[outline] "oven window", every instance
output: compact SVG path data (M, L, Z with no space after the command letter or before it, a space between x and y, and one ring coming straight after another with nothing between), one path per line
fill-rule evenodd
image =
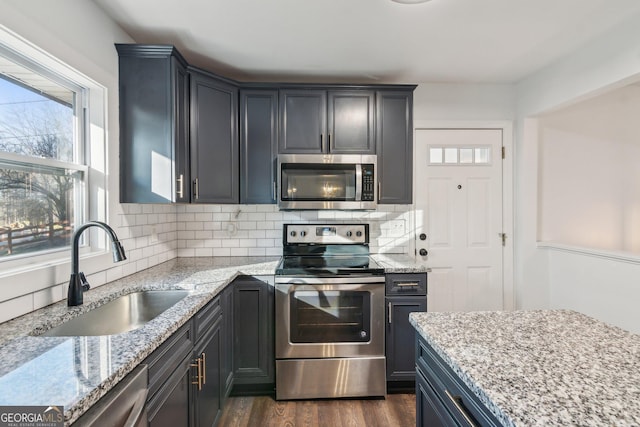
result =
M356 194L356 183L355 164L283 164L281 172L282 191L281 200L302 201L354 201Z
M322 343L345 342L368 342L370 338L370 328L371 318L370 314L371 296L369 292L363 291L324 291L302 290L291 292L290 297L290 342L295 343Z

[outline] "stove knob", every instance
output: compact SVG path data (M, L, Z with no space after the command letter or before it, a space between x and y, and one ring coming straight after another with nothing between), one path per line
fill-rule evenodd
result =
M352 236L352 232L351 231L347 231L346 234L347 237L351 237Z
M363 233L361 232L363 231L357 231L356 234L357 237L361 237Z
M302 237L306 236L307 232L305 231L300 231L300 236Z
M296 235L296 231L291 231L290 234L291 237L295 237Z

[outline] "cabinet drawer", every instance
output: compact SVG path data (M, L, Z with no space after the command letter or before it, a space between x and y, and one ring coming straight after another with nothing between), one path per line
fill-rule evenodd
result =
M406 274L386 274L386 295L427 295L427 273L414 273Z
M443 361L420 336L416 333L416 363L418 372L423 374L425 379L429 382L437 396L448 410L453 418L461 425L469 425L497 427L502 425L489 411L483 403L469 389L462 381Z
M169 338L144 361L148 365L149 383L149 397L152 397L158 390L163 383L167 380L180 364L183 359L191 354L194 342L193 335L192 322L190 321L184 325Z
M194 316L195 334L194 342L196 342L206 334L222 313L222 307L220 301L220 296L217 296L204 307Z

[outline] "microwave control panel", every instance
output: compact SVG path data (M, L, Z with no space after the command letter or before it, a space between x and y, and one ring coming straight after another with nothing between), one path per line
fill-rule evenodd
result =
M362 201L375 201L375 194L374 183L375 179L374 173L375 173L373 164L362 164Z

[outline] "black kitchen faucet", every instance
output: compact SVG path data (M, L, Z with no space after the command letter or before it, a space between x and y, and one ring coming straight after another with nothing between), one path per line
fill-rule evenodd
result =
M112 242L112 247L113 261L118 262L126 260L125 251L113 229L105 223L97 221L90 221L80 226L75 232L73 236L72 251L72 272L70 278L68 290L68 296L67 300L68 306L77 306L83 304L83 292L89 289L90 286L83 272L79 272L79 242L82 232L89 227L96 226L105 230L110 237Z

